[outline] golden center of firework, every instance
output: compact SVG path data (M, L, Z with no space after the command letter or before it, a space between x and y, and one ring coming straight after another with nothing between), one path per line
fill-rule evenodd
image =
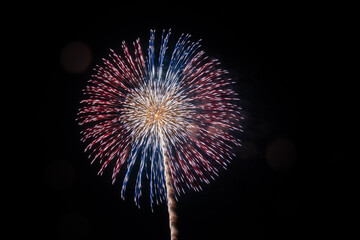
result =
M158 136L159 132L170 134L174 134L179 131L184 130L188 124L188 120L191 113L191 106L182 99L181 95L178 91L173 89L168 91L160 88L145 88L141 89L136 89L131 93L127 97L124 104L124 110L122 116L122 120L131 126L135 136L142 136L152 134Z
M156 124L160 124L167 120L167 113L171 112L171 109L166 109L163 107L161 102L155 103L157 102L152 102L154 103L148 103L143 106L141 110L139 108L139 110L144 112L145 122L146 120L147 124L153 125Z

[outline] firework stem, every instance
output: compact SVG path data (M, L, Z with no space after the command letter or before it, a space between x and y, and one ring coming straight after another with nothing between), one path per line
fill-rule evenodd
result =
M165 172L165 179L167 195L168 210L169 218L169 223L171 238L171 240L177 240L178 230L177 232L176 224L177 216L175 210L176 206L176 202L174 198L174 192L171 183L171 179L170 164L169 157L168 159L165 144L165 142L162 134L160 132L161 145L161 149L163 157Z

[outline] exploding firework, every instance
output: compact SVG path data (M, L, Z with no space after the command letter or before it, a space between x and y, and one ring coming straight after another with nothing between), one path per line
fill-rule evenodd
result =
M229 86L233 83L228 76L228 72L219 67L219 61L205 56L205 52L200 50L200 41L192 42L189 34L180 36L170 55L166 55L170 31L162 33L159 52L155 52L155 31L151 30L146 60L138 38L133 44L134 50L132 55L126 44L122 42L123 55L110 50L109 59L103 59L103 65L95 67L95 73L84 90L85 100L81 101L81 107L78 113L78 123L87 127L82 131L82 141L89 143L86 148L93 163L97 159L102 165L98 174L102 174L111 161L115 162L112 172L112 180L115 181L122 167L126 165L126 173L123 180L121 195L124 199L129 178L136 174L134 201L139 207L139 200L142 193L143 176L147 177L149 184L151 209L155 202L159 205L164 199L168 204L172 239L176 238L176 231L174 227L175 217L173 210L175 203L174 199L187 189L201 190L203 185L218 176L219 169L226 168L227 164L234 156L232 148L240 145L240 141L236 136L237 132L242 131L240 123L241 116L237 95Z

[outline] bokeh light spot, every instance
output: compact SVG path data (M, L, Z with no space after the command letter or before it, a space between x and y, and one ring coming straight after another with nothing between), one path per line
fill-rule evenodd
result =
M83 72L88 69L89 66L91 62L92 56L91 52L88 46L85 44L81 42L77 41L73 41L64 46L60 54L60 60L61 64L65 71L69 72L70 73L79 73Z
M87 239L88 235L88 220L82 215L75 213L70 213L65 215L64 215L60 220L58 224L58 228L61 238L62 239L66 240L71 239L78 239L76 240L83 239Z
M46 184L54 190L61 191L68 189L73 183L75 176L75 174L73 166L68 162L64 160L59 159L51 162L48 165L45 169L44 175Z
M286 171L292 169L296 160L296 148L295 146L289 139L285 138L280 138L275 140L268 145L266 156L266 159L269 165L273 170L278 171Z

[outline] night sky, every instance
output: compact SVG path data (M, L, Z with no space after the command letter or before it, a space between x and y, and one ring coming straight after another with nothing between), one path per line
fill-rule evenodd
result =
M147 46L150 29L156 29L159 37L162 30L172 28L171 45L182 33L190 33L193 40L202 39L202 48L208 55L219 59L222 67L230 72L230 77L236 82L235 89L240 95L244 118L243 148L235 149L237 156L226 171L221 171L219 178L199 192L190 191L180 197L177 208L179 240L202 239L301 239L338 233L336 219L343 214L335 205L341 200L335 192L344 191L337 180L327 181L342 165L343 152L335 150L323 165L317 162L319 155L311 154L300 136L309 134L303 130L304 115L300 113L300 94L305 85L311 83L302 74L309 66L310 56L304 57L304 42L308 35L303 35L303 21L296 7L254 3L227 5L210 4L205 6L180 3L167 6L145 5L141 3L92 6L72 5L46 6L36 17L35 25L39 36L37 52L41 52L39 68L44 68L38 80L41 129L39 188L40 192L35 210L38 220L35 230L38 237L46 239L169 239L168 216L165 204L155 207L155 211L151 213L146 194L142 197L140 210L135 205L130 191L125 202L120 198L121 178L112 186L110 169L101 177L97 175L99 164L91 164L83 150L85 146L80 140L80 130L75 121L77 111L82 95L81 91L92 74L92 68L108 55L110 48L121 52L121 43L124 39L128 45L139 36L143 46ZM325 179L318 177L320 165ZM319 132L310 140L315 143ZM321 147L313 144L313 148Z

